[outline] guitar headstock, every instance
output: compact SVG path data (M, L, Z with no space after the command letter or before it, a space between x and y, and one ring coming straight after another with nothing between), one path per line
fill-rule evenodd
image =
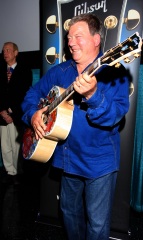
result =
M100 62L101 60L101 65L105 64L110 65L110 66L115 65L115 67L119 67L120 65L120 61L122 60L126 63L130 63L136 58L140 57L141 48L142 44L142 38L140 37L138 31L131 36L126 39L126 40L121 43L120 43L116 46L105 52L103 56L101 57Z

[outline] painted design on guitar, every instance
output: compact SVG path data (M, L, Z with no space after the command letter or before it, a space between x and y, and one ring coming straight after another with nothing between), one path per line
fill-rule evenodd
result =
M45 114L43 118L43 120L46 126L45 135L48 135L53 127L56 120L57 115L57 111L55 109L52 113L51 111L51 114ZM49 93L45 99L44 98L42 103L41 101L38 106L39 108L39 109L44 107L45 106L50 105L55 100L59 97L59 93L56 88L53 88Z
M44 108L42 107L48 106L48 110L43 114L43 120L46 126L45 135L43 139L35 140L34 130L31 128L27 128L24 134L23 143L23 157L26 159L30 159L41 162L47 162L52 156L58 142L58 141L66 139L70 131L72 123L73 111L73 102L71 97L74 92L73 84L71 84L66 90L57 86L55 86L51 89L49 93L45 99L41 99L39 105L39 109ZM86 72L89 76L93 76L98 69L103 65L107 65L111 66L115 65L115 67L120 67L120 61L124 60L125 63L129 63L140 56L139 52L141 52L142 40L137 31L136 33L131 36L121 43L109 50L105 52L103 56L94 61L86 70Z
M37 142L34 135L34 131L33 133L30 128L27 128L24 134L23 139L24 144L23 145L23 156L26 160L26 158L30 158L31 155L35 149Z
M43 122L44 122L46 126L45 135L44 139L42 139L36 140L34 132L35 131L31 128L27 128L25 131L23 138L23 145L22 149L23 153L23 157L26 159L31 159L39 161L46 162L47 160L47 155L50 159L56 146L59 140L64 140L67 136L70 130L72 122L73 108L73 103L72 99L69 99L70 95L73 91L73 87L71 85L65 92L65 89L55 86L54 86L46 97L45 99L40 99L40 103L38 105L39 109L44 108L42 107L48 106L48 110L43 114ZM48 152L48 156L46 153L44 158L44 153ZM57 108L58 104L60 106ZM35 149L39 149L38 151Z

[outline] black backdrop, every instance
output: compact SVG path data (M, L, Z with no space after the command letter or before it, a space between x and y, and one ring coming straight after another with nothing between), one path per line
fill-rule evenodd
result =
M130 98L131 105L130 110L125 119L125 125L121 132L121 158L120 171L118 177L114 203L113 208L111 225L111 229L121 232L128 232L129 228L130 208L130 185L131 177L132 159L134 140L135 117L136 111L136 104L137 86L138 72L140 61L140 59L138 59L128 67L131 72L133 78L134 92ZM59 201L60 177L60 171L52 168L50 162L45 165L45 173L41 181L40 209L39 212L39 221L48 222L52 221L53 224L59 222L60 222ZM119 37L122 41L125 39L136 31L142 32L143 23L142 14L140 14L141 20L139 24L136 28L131 30L127 29L123 22L122 18L126 18L130 9L136 9L139 13L142 8L142 1L138 0L134 1L132 0L129 2L125 0L123 1L121 0L117 2L110 0L106 0L106 10L104 13L102 8L97 12L103 19L111 15L115 15L120 20L117 28L108 31L105 47L108 49L116 45L116 40L118 43ZM56 55L61 54L61 50L58 44L64 31L56 27L54 34L49 33L46 28L46 22L48 18L52 15L56 15L56 21L59 23L57 8L57 1L50 2L50 3L46 0L40 0L41 14L41 39L42 61L42 69L43 73L44 73L55 64L59 63L57 58L53 65L47 63L45 56L46 56L46 50L54 46L56 49ZM79 0L73 1L75 0L70 1L60 1L67 4L61 5L62 17L64 19L70 18L73 14L74 4L80 7L86 4ZM92 0L87 3L89 7ZM100 1L94 1L92 4L99 2ZM123 10L122 2L124 6ZM68 5L70 6L68 9ZM106 34L106 28L105 31Z

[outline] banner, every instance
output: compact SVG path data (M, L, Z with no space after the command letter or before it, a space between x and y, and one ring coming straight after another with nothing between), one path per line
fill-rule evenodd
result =
M142 15L143 4L143 0L117 0L119 1L111 0L105 0L101 1L97 0L90 0L86 1L76 0L52 0L54 1L40 0L41 32L41 50L43 54L43 75L49 69L55 65L65 60L64 46L65 42L64 39L67 32L67 23L72 17L84 13L93 13L99 17L103 23L104 29L104 39L102 47L102 51L105 52L119 44L138 31L141 36L143 27L143 13ZM137 92L140 57L126 65L126 64L123 60L122 63L129 71L132 79L130 89L130 108L128 113L126 116L124 125L121 131L121 158L120 171L118 177L115 198L112 216L111 228L118 231L128 232L129 226L130 196L131 172L133 153L135 122ZM48 203L48 192L46 200L45 195L46 189L41 194L41 214L45 213L45 209ZM45 207L43 203L43 199L45 199Z

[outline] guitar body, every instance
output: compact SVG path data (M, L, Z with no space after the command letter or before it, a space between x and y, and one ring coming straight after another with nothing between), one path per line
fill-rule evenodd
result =
M62 102L61 102L58 107L54 109L51 113L45 114L43 114L43 120L46 126L45 135L43 139L36 140L34 130L31 128L27 128L25 131L23 138L23 156L25 159L29 159L34 160L40 162L47 162L51 157L55 149L58 142L58 141L66 139L70 131L72 123L73 113L73 101L71 100L66 100ZM64 89L56 86L54 86L50 91L45 100L39 104L39 108L43 108L44 104L47 99L49 105L56 101L64 91Z

